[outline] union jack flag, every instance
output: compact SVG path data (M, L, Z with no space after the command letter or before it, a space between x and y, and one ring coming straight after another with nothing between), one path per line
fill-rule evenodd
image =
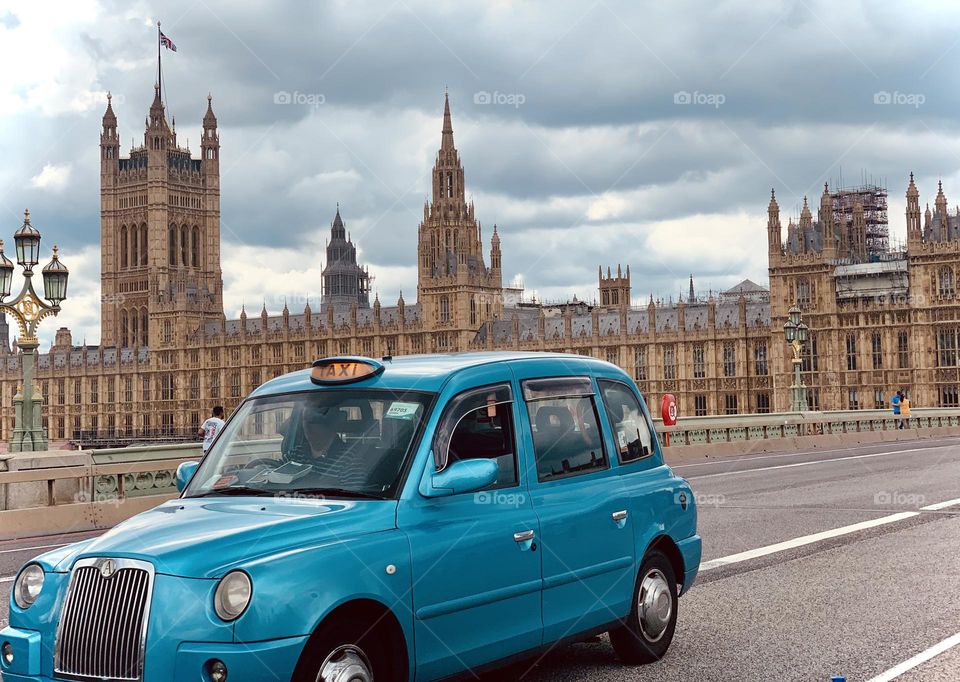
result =
M177 47L170 38L161 32L160 33L160 41L161 45L172 51L177 52Z

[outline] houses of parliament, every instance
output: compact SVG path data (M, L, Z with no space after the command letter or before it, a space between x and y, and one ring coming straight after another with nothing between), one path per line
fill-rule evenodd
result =
M886 189L871 185L823 190L816 218L806 198L798 221L783 227L776 197L770 193L767 223L769 290L747 280L730 290L705 297L690 289L676 301L653 301L635 307L629 266L598 270L598 301L548 305L525 301L521 292L503 285L500 231L495 224L486 243L473 203L467 201L463 163L455 145L449 100L445 98L439 147L432 172L432 191L418 229L417 301L371 302L370 272L360 264L338 208L331 224L318 309L267 311L225 319L220 258L220 134L211 99L207 97L199 159L179 145L157 87L145 125L143 143L121 156L117 119L108 95L100 136L101 234L101 345L74 345L69 329L61 328L49 350L38 355L36 391L42 394L45 424L51 441L118 442L191 436L215 403L232 410L252 389L272 377L308 366L316 358L343 354L371 356L480 350L543 350L586 354L615 363L629 372L652 405L665 393L676 394L681 416L787 411L793 367L782 329L790 306L799 305L810 330L801 368L811 410L884 408L891 392L902 388L917 406L960 406L960 208L950 212L942 187L923 213L912 174L906 188L906 247L891 249L887 238ZM20 380L20 357L7 351L0 362L0 437L7 441L13 429L13 398Z

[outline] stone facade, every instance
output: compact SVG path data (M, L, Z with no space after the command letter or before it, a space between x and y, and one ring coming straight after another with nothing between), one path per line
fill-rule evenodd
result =
M109 98L101 135L102 345L75 346L68 329L59 330L52 348L38 357L37 370L50 440L137 440L190 435L215 403L232 410L249 391L274 376L308 366L315 358L344 354L372 356L466 350L528 349L582 353L614 362L628 371L653 404L667 391L676 394L682 415L779 411L788 409L791 368L782 329L790 305L799 304L812 333L802 365L812 407L824 409L872 408L884 404L891 391L905 388L917 406L958 405L960 314L956 293L960 271L960 213L949 213L942 189L923 217L912 175L907 191L907 248L891 251L886 243L885 195L873 188L824 192L816 221L806 201L799 221L782 234L779 205L771 195L767 221L770 291L748 280L717 295L696 296L692 276L688 293L674 301L632 306L631 269L599 270L597 305L576 301L556 306L524 302L520 293L503 287L500 233L494 225L486 262L481 225L465 193L464 169L454 142L449 100L445 98L440 146L433 169L432 192L418 230L417 303L369 304L370 273L358 263L338 209L331 227L320 309L261 314L227 321L223 313L220 261L220 140L210 97L204 117L200 159L180 147L157 90L146 122L143 143L121 159L116 119ZM20 377L20 357L6 352L0 359L3 440L13 429L12 399Z

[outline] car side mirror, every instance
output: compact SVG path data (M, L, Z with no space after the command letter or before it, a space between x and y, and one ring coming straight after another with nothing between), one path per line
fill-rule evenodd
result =
M491 485L496 482L498 474L498 466L492 459L467 459L454 462L442 471L425 476L420 487L420 493L429 498L441 497L478 491Z
M195 473L200 463L196 461L188 461L180 464L176 471L175 480L177 489L180 493L183 491Z

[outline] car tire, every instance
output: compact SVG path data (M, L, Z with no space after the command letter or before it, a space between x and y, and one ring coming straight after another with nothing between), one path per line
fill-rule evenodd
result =
M660 660L666 653L672 640L676 626L678 611L678 592L675 573L671 563L665 555L658 551L652 551L645 557L639 572L635 587L631 612L622 626L609 632L612 645L619 658L626 664L648 664Z
M310 639L293 675L292 682L361 682L374 679L378 682L405 682L407 675L406 657L381 624L349 618L336 618L322 624Z

